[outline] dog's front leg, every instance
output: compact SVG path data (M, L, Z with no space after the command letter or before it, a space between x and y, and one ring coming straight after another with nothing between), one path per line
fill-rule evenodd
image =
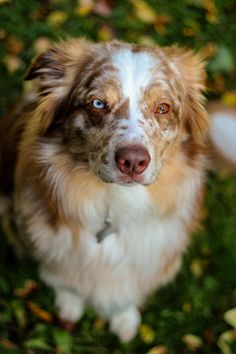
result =
M122 342L127 342L131 340L136 336L138 328L140 324L141 320L141 316L139 311L135 306L131 306L124 310L124 311L113 314L110 319L110 330L119 337Z

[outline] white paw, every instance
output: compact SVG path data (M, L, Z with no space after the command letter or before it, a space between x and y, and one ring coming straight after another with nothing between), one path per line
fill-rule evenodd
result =
M58 309L60 319L69 321L73 322L77 322L82 316L84 312L84 302L82 298L78 295L74 293L67 290L61 289L56 291L56 305Z
M130 308L123 312L116 314L111 317L110 324L110 330L119 337L122 342L126 342L130 341L136 336L139 325L141 321L141 316L138 310L134 307L130 307Z

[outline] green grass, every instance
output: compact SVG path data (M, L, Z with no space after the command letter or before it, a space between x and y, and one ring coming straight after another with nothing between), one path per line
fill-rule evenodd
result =
M129 344L123 345L112 335L108 333L107 326L97 320L96 316L91 310L87 311L74 334L71 335L61 329L50 315L55 315L52 292L39 281L37 273L37 266L28 260L19 260L4 239L4 234L10 233L6 218L2 220L0 251L0 353L74 353L83 354L87 353L144 354L154 347L162 345L168 348L167 354L184 354L191 353L191 349L182 339L185 334L193 334L201 338L204 343L196 352L206 354L217 354L221 353L217 343L219 336L231 327L224 321L223 316L226 311L236 306L236 202L236 178L210 175L207 184L207 194L202 227L194 237L189 250L185 257L182 269L175 281L151 297L145 307L142 321L149 327ZM51 1L21 0L13 0L0 5L0 56L2 60L0 64L0 112L3 116L25 88L22 79L27 67L35 53L35 42L37 38L46 37L55 40L72 36L85 36L94 40L99 40L109 37L111 32L120 39L138 42L150 41L162 45L177 43L196 49L209 48L209 43L214 48L214 53L209 55L208 74L209 97L218 97L225 91L235 89L236 73L234 64L236 56L236 5L234 0L216 1L187 0L169 1L153 0L147 1L159 15L169 16L169 22L164 27L164 33L154 22L146 23L136 14L132 2L124 0L118 2L110 15L105 18L97 14L91 13L83 17L76 16L76 1L55 0ZM36 279L38 286L34 292L24 299L15 289L24 287L26 279ZM47 322L30 309L29 300L47 312L51 321ZM68 17L62 24L49 22L50 16L60 10ZM9 72L9 55L21 60L19 69ZM24 48L18 51L11 45L12 37ZM206 4L215 4L217 12L206 10ZM236 348L232 348L232 354L236 354Z

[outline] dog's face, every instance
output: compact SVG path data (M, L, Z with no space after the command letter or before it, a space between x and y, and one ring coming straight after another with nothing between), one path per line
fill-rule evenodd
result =
M147 185L153 183L159 173L164 160L177 148L184 148L184 144L188 141L196 141L201 145L207 130L207 116L202 104L201 90L203 89L204 75L203 66L199 57L176 48L162 48L149 49L135 45L130 45L118 42L95 44L84 41L72 41L67 43L63 43L37 58L33 63L26 78L31 79L37 77L39 81L40 93L43 97L39 107L42 117L42 130L44 134L59 129L66 138L68 149L78 160L88 164L89 168L103 181L127 185L137 183Z

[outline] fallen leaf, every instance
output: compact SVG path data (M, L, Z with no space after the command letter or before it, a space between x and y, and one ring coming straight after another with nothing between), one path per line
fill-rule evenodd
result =
M6 349L8 350L12 350L17 348L16 344L7 339L0 339L0 345Z
M157 32L163 34L166 32L167 27L171 21L171 16L166 14L161 14L163 15L157 15L157 18L154 27L156 31Z
M153 24L157 21L157 14L153 8L146 2L143 0L130 0L134 7L134 13L136 17L137 18L144 23Z
M27 302L28 307L33 314L38 318L46 322L50 322L50 324L53 320L53 316L48 311L44 310L41 308L36 304L30 301Z
M99 0L95 1L95 4L93 8L93 12L98 15L101 16L107 17L111 15L113 3L113 1L109 0Z
M50 13L50 14L47 18L48 24L53 27L56 28L60 27L62 25L68 20L68 16L66 12L57 10L59 11L54 11Z
M159 345L161 346L156 346L150 349L146 354L167 354L168 350L169 349L165 346Z
M44 52L51 47L51 43L49 39L46 37L40 37L37 39L36 40L33 45L34 47L34 51L35 49L36 54L40 54Z
M200 259L197 258L192 260L190 267L191 272L195 278L200 278L203 274L206 267L206 261L201 259Z
M186 313L190 313L191 311L191 304L189 303L184 303L182 307L183 311Z
M102 319L96 319L93 325L94 328L100 331L104 329L105 325L106 322Z
M216 24L218 21L218 10L217 8L214 0L204 0L204 6L206 10L206 18L208 22L212 24Z
M211 43L211 42L206 45L206 46L202 48L202 52L203 56L204 57L209 60L210 59L212 59L216 54L218 50L217 45L215 43Z
M7 33L4 29L0 28L0 40L2 40L6 38L7 34Z
M139 334L144 343L149 344L153 342L155 338L155 332L149 325L145 324L141 324L139 328Z
M143 35L144 36L140 36L138 40L139 43L146 46L150 46L151 47L156 45L156 43L152 37Z
M25 298L31 295L38 287L38 283L35 281L31 279L27 279L24 283L24 284L22 288L16 288L14 291L15 295L16 295L22 298Z
M231 344L235 343L236 339L236 330L230 330L221 334L217 343L218 346L221 350L223 354L235 354L231 349Z
M11 74L12 74L19 70L23 68L24 64L22 60L18 57L14 55L6 55L3 61L6 67L8 72Z
M229 310L226 312L225 312L224 316L224 320L229 324L235 329L236 329L236 308L232 308L234 309Z
M200 337L193 334L185 334L182 339L183 341L186 345L189 350L194 351L202 347L203 345L203 341Z
M94 1L92 0L80 0L74 10L75 15L82 17L88 16L91 12L94 6Z
M228 91L224 93L221 97L221 102L227 106L236 106L236 91Z
M113 30L112 30L111 26L107 24L104 24L99 28L98 33L98 39L101 41L105 41L103 42L111 40L114 36Z
M24 43L19 39L13 36L12 36L8 38L6 44L8 51L13 55L17 55L21 53L24 49Z
M10 0L0 0L0 5L5 5L3 4L9 3L12 1Z

